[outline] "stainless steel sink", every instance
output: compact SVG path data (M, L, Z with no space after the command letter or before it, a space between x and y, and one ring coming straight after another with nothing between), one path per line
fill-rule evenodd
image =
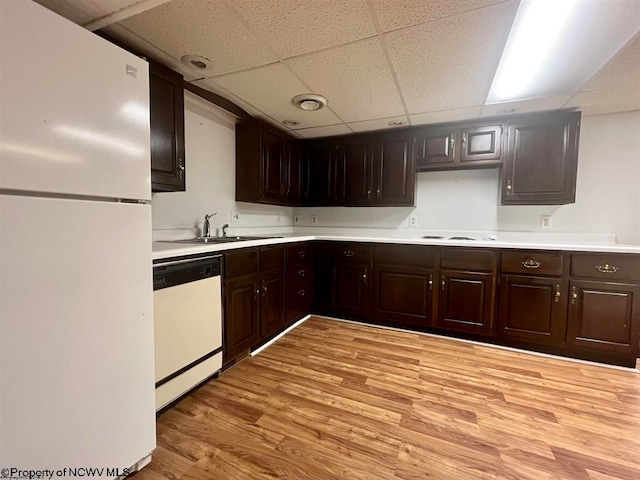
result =
M200 237L193 239L176 240L168 241L163 241L166 243L177 243L200 244L212 244L245 241L258 240L276 238L281 238L283 237L271 236L233 236L229 237Z

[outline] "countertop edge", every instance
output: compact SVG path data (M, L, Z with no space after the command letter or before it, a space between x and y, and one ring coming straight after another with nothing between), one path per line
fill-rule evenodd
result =
M574 244L526 243L509 242L482 240L474 241L434 240L435 239L352 236L330 235L302 235L297 236L246 241L208 245L195 245L173 244L169 242L154 242L153 260L158 260L182 256L222 252L230 250L316 240L361 242L366 243L384 243L435 246L446 246L476 248L490 248L559 251L598 253L640 254L640 246L616 244L608 245ZM157 249L159 245L163 245L161 249Z

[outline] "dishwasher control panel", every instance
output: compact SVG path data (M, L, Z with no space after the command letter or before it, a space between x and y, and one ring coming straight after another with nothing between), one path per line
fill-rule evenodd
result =
M221 265L222 255L216 255L199 258L176 260L169 260L166 262L158 263L153 266L153 283L154 291L207 278L221 275Z

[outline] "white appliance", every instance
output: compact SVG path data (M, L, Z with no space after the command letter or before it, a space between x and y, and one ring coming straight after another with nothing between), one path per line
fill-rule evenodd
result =
M155 446L153 330L153 296L151 246L149 95L147 63L35 3L25 0L2 0L0 8L0 467L27 470L65 470L67 477L83 476L73 468L104 468L94 477L121 477L127 468L146 463Z
M185 394L208 379L222 368L222 309L220 276L221 272L221 255L205 255L197 258L160 260L154 263L154 316L156 409L160 410L168 406Z

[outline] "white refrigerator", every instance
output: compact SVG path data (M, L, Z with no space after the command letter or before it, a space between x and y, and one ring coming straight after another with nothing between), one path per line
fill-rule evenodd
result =
M0 0L0 466L3 477L18 476L17 470L49 470L55 478L81 476L116 477L128 473L125 469L146 463L155 446L155 425L151 241L149 97L148 63L29 0Z

